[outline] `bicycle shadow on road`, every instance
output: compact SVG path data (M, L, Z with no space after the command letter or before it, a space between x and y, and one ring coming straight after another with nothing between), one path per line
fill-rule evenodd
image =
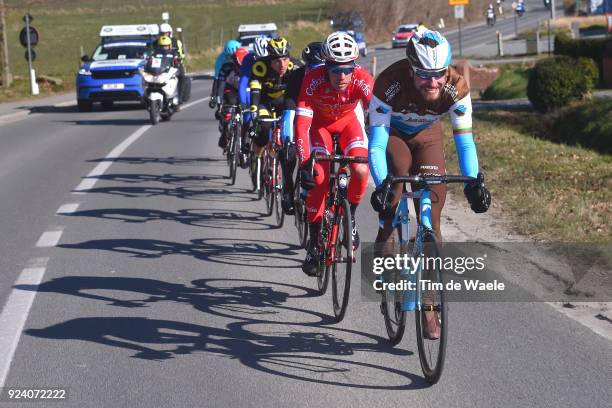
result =
M195 239L186 243L182 243L153 239L112 239L92 240L74 244L61 244L56 247L65 249L102 250L126 254L136 258L149 259L159 258L170 255L186 255L201 260L223 264L241 266L247 265L251 268L278 269L297 268L301 266L302 260L295 258L301 251L301 247L297 245L281 242L258 240L252 240L235 238L229 239L217 238L209 239Z
M123 126L130 126L145 125L150 123L148 118L144 117L137 119L136 118L124 119L94 119L72 120L58 120L53 122L60 123L71 124L81 126L98 126L102 125Z
M239 360L245 366L271 374L303 381L359 388L384 389L415 389L429 386L419 376L382 365L343 359L361 352L409 355L413 353L387 347L387 339L374 335L336 327L332 318L313 311L289 307L285 304L289 298L310 297L314 291L300 286L266 281L231 279L205 279L192 281L190 286L151 279L134 278L69 276L53 279L38 286L16 285L16 289L67 294L98 301L104 301L113 306L133 308L150 306L163 301L187 303L204 312L237 320L221 328L174 321L128 317L110 318L104 317L78 318L41 329L29 329L24 332L30 336L49 339L87 341L134 351L132 358L157 361L163 361L189 354L206 352ZM282 317L289 312L291 317L298 313L317 318L315 322L295 323ZM390 385L389 375L397 376L397 385ZM135 298L125 300L125 293L135 293ZM117 299L111 296L119 290L123 298ZM109 290L109 296L102 295L102 290ZM405 385L406 377L412 381ZM294 331L287 326L296 326Z
M209 164L212 163L223 162L222 164L226 167L226 158L221 156L211 157L189 156L171 156L169 157L129 157L107 158L103 158L87 160L87 162L97 163L102 162L106 162L123 163L140 165L141 164L163 164L183 166L193 166L205 163Z
M91 317L74 319L45 328L24 330L26 335L40 338L62 340L80 340L133 351L131 358L161 362L187 355L194 354L194 358L201 358L198 354L205 353L227 357L253 369L270 374L301 381L358 388L392 390L422 389L429 386L422 378L409 372L381 365L339 358L354 356L357 351L381 352L376 341L347 341L335 334L333 328L312 332L295 331L289 332L260 333L244 329L250 323L240 322L230 323L223 328L219 328L175 321L137 317ZM389 375L395 376L394 381L390 381ZM366 334L365 339L371 340ZM396 385L389 384L396 381Z
M197 189L181 187L174 188L152 187L134 187L112 186L110 187L96 187L88 189L76 190L73 192L86 193L90 193L117 195L128 198L147 198L163 196L174 197L182 199L210 202L253 202L259 199L253 195L248 193L243 189L233 187L229 188L205 188Z
M246 211L208 208L204 209L182 209L174 212L151 209L129 208L108 208L104 209L85 210L60 215L75 217L88 217L122 221L126 223L143 223L153 221L171 221L193 226L229 230L263 230L276 228L276 226L265 222L267 218L264 214L251 211Z

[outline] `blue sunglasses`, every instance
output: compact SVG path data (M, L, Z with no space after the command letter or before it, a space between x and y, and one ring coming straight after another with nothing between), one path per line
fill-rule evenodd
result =
M430 71L418 68L413 68L414 73L415 71L415 75L424 80L428 80L432 78L437 80L441 78L445 75L447 70L445 69L434 71Z
M329 72L339 75L340 74L348 75L353 73L355 67L353 66L340 66L326 65Z

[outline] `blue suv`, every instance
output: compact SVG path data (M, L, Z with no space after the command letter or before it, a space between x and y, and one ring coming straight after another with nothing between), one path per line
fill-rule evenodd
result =
M96 48L91 57L87 56L82 57L83 64L80 68L76 78L77 101L79 112L91 111L94 102L101 102L103 106L111 106L116 101L142 101L144 90L143 80L138 70L139 67L143 66L153 47L158 31L158 25L140 25L136 26L103 26L101 33L102 41Z

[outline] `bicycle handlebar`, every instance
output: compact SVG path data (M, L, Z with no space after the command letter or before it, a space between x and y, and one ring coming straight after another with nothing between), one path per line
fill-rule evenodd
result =
M351 163L368 163L368 157L356 156L332 155L313 155L311 158L313 164L318 161L322 161L337 162L346 164Z

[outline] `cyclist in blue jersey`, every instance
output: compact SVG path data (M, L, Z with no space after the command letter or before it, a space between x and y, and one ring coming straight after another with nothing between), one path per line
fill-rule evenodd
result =
M217 91L219 74L223 65L227 63L233 63L232 58L237 49L240 47L240 43L235 40L229 40L225 45L224 49L219 55L215 63L215 68L213 85L211 91L211 96L209 102L209 107L213 109L221 104L221 100L217 98ZM215 117L219 120L219 113L218 108L215 113Z

